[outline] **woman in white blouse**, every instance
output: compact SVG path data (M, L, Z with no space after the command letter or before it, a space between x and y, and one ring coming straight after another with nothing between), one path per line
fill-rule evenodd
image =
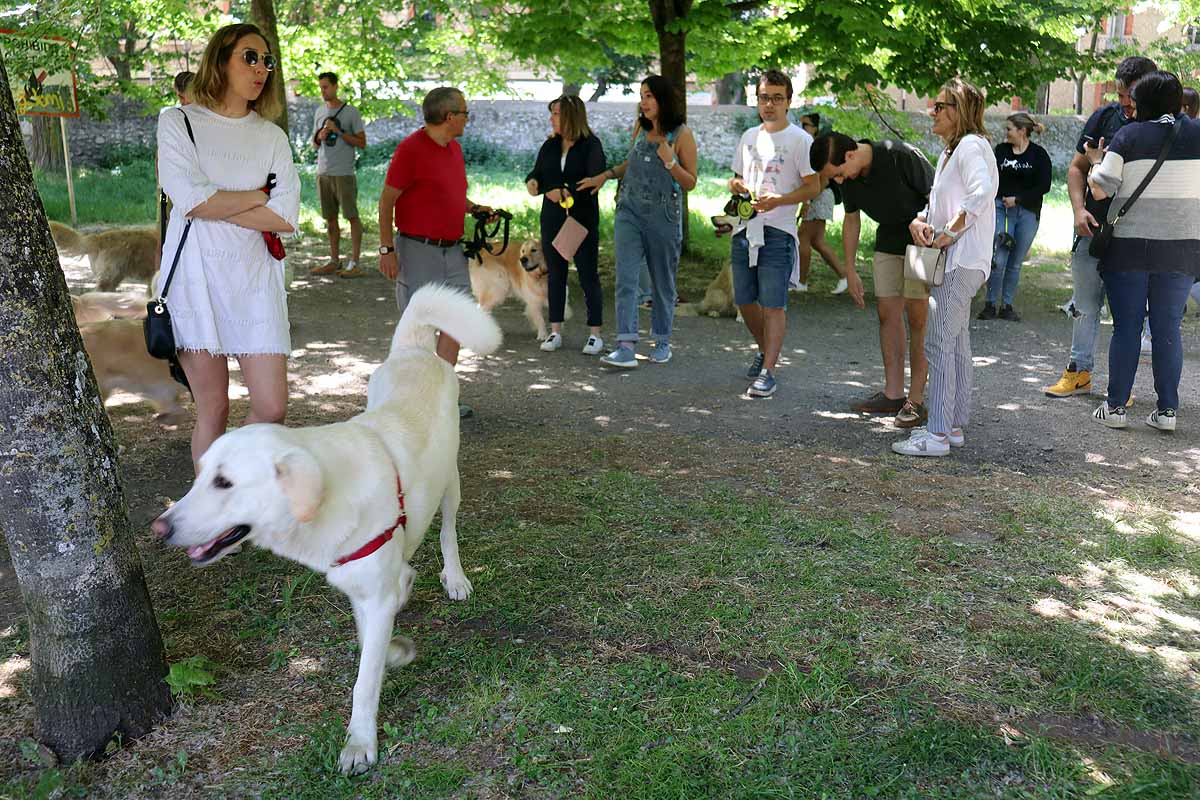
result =
M909 225L915 242L947 251L945 279L941 287L931 287L925 345L929 365L928 428L915 428L910 437L891 446L899 455L942 456L965 444L964 429L969 420L973 369L969 336L970 302L989 277L995 228L994 200L999 180L996 162L986 136L983 120L985 101L982 91L956 77L940 91L932 108L933 130L947 145L940 155L927 209Z
M158 288L161 292L177 248L180 256L167 296L180 363L187 374L197 409L191 449L194 463L225 430L228 420L228 358L237 358L251 403L246 422L283 422L287 403L286 357L291 352L283 263L269 255L263 232L292 233L296 230L300 186L286 134L271 121L279 110L274 88L276 58L259 30L250 23L222 27L209 40L190 88L193 103L183 108L171 107L160 112L157 135L160 180L173 205L166 237ZM187 238L180 244L188 220ZM267 189L272 174L276 185Z

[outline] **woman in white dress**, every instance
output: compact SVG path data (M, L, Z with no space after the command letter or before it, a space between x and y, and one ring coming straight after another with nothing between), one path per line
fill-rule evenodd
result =
M251 403L246 423L284 421L287 402L286 358L291 349L283 263L270 255L263 232L292 233L296 230L299 200L299 181L285 133L271 121L279 109L273 90L275 59L259 29L250 23L223 26L209 40L190 88L192 103L184 108L171 107L160 112L157 135L160 180L173 205L163 252L160 291L178 247L179 261L167 296L179 358L189 380L197 409L191 449L194 463L225 430L228 420L228 358L237 358ZM190 227L181 248L179 243L190 219ZM266 188L272 173L276 182L269 192Z

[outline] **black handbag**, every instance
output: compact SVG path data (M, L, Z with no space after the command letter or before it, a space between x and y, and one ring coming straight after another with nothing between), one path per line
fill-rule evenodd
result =
M166 360L170 362L170 373L173 379L190 389L186 375L179 362L167 300L168 292L192 223L190 218L185 225L166 279L157 298L147 304L147 314L143 324L147 352L154 358ZM195 141L189 118L184 112L185 123L189 137L195 146ZM159 199L165 213L165 196Z
M1183 124L1183 116L1180 115L1163 144L1155 163L1146 176L1111 221L1106 217L1093 234L1088 249L1089 255L1098 259L1102 259L1110 247L1114 235L1115 227L1147 187L1162 166L1177 135Z

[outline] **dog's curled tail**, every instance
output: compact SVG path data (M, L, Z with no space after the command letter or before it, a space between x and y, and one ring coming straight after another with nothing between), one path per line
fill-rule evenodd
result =
M50 221L49 228L57 249L63 254L72 255L83 255L87 253L87 245L86 238L69 226L58 222Z
M495 351L501 344L502 332L490 313L482 310L471 296L460 290L442 285L429 285L417 290L412 296L396 328L391 347L391 356L406 348L417 347L433 351L435 347L435 331L442 331L476 354L487 354Z

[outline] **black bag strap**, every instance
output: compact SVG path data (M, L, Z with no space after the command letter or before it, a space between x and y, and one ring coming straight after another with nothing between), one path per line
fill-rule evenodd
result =
M1165 140L1155 163L1142 181L1122 207L1110 224L1115 225L1122 218L1141 195L1155 176L1163 164L1176 137L1183 124L1183 115L1181 114L1176 120L1172 129Z
M181 255L182 248L185 243L193 220L189 218L186 222L166 279L157 301L161 304L166 303L168 291ZM188 115L181 108L180 110L183 115L188 135L194 147L195 139ZM163 227L163 240L165 241L166 220L164 216ZM165 191L161 202L165 213Z

